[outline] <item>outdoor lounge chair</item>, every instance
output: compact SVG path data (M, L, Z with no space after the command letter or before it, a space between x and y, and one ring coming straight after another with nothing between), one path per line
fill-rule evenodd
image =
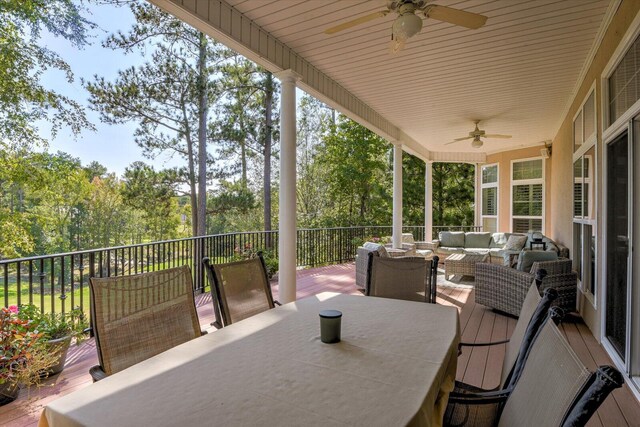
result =
M271 288L264 260L260 252L257 257L246 260L221 264L211 264L208 257L202 260L210 282L214 312L216 320L213 324L218 329L273 308L281 303L273 299Z
M368 256L367 283L364 295L406 300L435 303L436 299L437 269L438 258L434 256L434 260L426 260L422 257L406 257L392 258L380 257L377 252L370 252Z
M195 305L191 272L188 265L165 270L135 275L90 279L92 323L100 365L90 368L90 374L95 382L190 340L202 335Z
M622 375L615 368L608 366L600 366L595 373L590 373L577 357L556 325L548 319L541 328L525 361L522 373L516 385L499 391L461 394L451 392L444 420L445 426L584 426L612 390L621 387L624 381Z

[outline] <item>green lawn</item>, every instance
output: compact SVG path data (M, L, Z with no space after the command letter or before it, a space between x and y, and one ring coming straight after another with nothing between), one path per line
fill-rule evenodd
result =
M89 289L87 285L83 285L82 293L78 288L73 292L73 306L72 304L72 294L70 293L66 294L65 305L65 310L67 311L80 304L81 292L82 294L82 301L85 313L89 313ZM41 295L38 293L34 293L32 297L33 299L33 304L44 309L47 312L51 311L52 298L51 295L43 295L42 300L45 306L41 307ZM14 284L9 286L8 299L9 305L18 305L18 297L17 288ZM29 298L29 288L23 286L20 293L20 304L26 304L30 303ZM53 299L55 313L56 312L61 312L62 308L62 301L57 293ZM4 290L0 290L0 300L4 306L5 299Z
M67 311L80 304L81 293L82 295L82 304L85 312L89 313L89 301L90 295L88 283L84 283L82 290L78 289L79 274L79 270L75 270L75 276L76 284L73 286L76 288L73 294L67 292L65 302L65 310ZM29 288L27 280L25 276L23 276L20 293L20 300L18 303L18 296L15 272L9 275L8 296L8 305L29 304ZM41 297L40 293L34 292L32 303L47 312L52 311L52 296L47 294ZM184 259L155 264L150 270L157 271L185 264L190 260ZM56 294L53 299L54 309L56 313L62 311L62 301L59 297L60 286L55 282ZM0 304L5 305L5 294L3 286L0 283ZM217 258L212 260L215 263L222 263L230 261L228 258ZM34 291L39 290L40 284L34 281L33 285ZM50 290L50 283L48 279L44 286L46 290ZM205 277L205 286L209 285ZM117 273L121 273L120 269Z

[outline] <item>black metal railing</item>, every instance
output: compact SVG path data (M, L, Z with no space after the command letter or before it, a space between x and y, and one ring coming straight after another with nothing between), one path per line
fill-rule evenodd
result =
M216 263L225 262L242 257L245 253L261 250L270 252L270 256L278 258L278 231L258 231L205 236L124 246L88 250L7 260L0 260L0 299L4 306L27 304L36 304L42 311L65 312L72 308L79 307L88 312L89 302L89 277L107 277L141 273L185 265L190 266L193 274L194 292L204 292L207 285L200 260L207 255ZM389 236L392 232L392 226L359 226L316 229L297 229L297 266L309 267L353 261L358 246L368 239ZM416 241L424 240L425 227L421 226L405 226L402 231L412 233ZM480 227L463 227L433 226L434 239L438 232L444 230L478 231Z

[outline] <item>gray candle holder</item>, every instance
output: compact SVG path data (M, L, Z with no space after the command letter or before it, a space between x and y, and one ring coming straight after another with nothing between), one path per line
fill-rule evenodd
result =
M324 343L338 343L341 339L341 321L342 313L337 310L322 310L319 314L320 318L321 340Z

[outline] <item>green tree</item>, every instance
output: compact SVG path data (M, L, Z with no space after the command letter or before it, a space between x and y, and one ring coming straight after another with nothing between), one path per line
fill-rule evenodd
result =
M201 235L205 233L206 207L207 161L206 144L210 102L216 98L216 86L212 80L220 46L200 32L147 3L131 2L129 5L137 21L127 34L120 33L110 36L105 43L107 47L129 51L135 49L152 50L149 61L144 64L120 71L115 81L111 82L96 76L93 82L85 82L93 108L100 112L102 120L107 123L135 122L138 126L135 133L135 141L143 149L146 156L153 158L162 153L171 152L185 158L186 166L181 172L190 191L192 235Z
M53 137L61 127L68 126L75 135L85 128L93 128L84 113L84 109L75 101L43 86L40 79L46 69L57 69L64 72L68 81L73 82L73 74L68 64L56 53L39 44L41 32L45 29L55 36L64 38L72 43L75 47L80 48L87 44L88 32L94 25L82 16L85 11L81 2L69 0L3 0L0 4L0 140L9 142L15 146L29 146L35 143L45 144L46 140L38 133L35 123L40 120L49 121Z
M423 225L425 212L425 162L415 156L405 153L403 156L403 224L410 225Z
M222 92L217 104L216 114L217 119L212 128L212 138L218 145L218 156L225 161L219 163L218 176L226 179L239 175L239 182L245 189L249 188L249 176L252 163L255 172L261 171L261 177L256 172L256 180L250 180L256 184L260 182L263 196L263 230L271 230L272 203L271 196L272 172L272 158L274 154L273 140L279 135L274 131L273 122L278 120L273 113L273 105L277 100L278 92L271 73L232 51L226 51L228 58L220 68L223 77L220 81ZM255 184L251 190L258 192L260 188Z
M153 167L140 162L135 162L125 169L123 180L124 184L121 191L125 204L141 213L146 233L152 240L165 240L176 237L180 219L177 198L175 190L175 182L170 171L156 171Z
M323 144L323 139L333 127L331 125L333 111L321 102L306 94L301 98L298 108L297 139L298 143L297 150L297 187L296 192L299 227L310 228L319 226L329 199L328 188L324 183L329 179L329 170L321 162L317 160Z
M456 225L469 226L474 225L474 165L462 163L433 163L433 225Z
M389 223L391 218L391 198L388 186L383 185L391 172L389 160L389 144L383 139L362 126L343 116L339 116L336 126L323 137L323 145L318 154L318 160L327 171L327 184L331 198L325 201L329 208L325 217L325 225L353 225Z

